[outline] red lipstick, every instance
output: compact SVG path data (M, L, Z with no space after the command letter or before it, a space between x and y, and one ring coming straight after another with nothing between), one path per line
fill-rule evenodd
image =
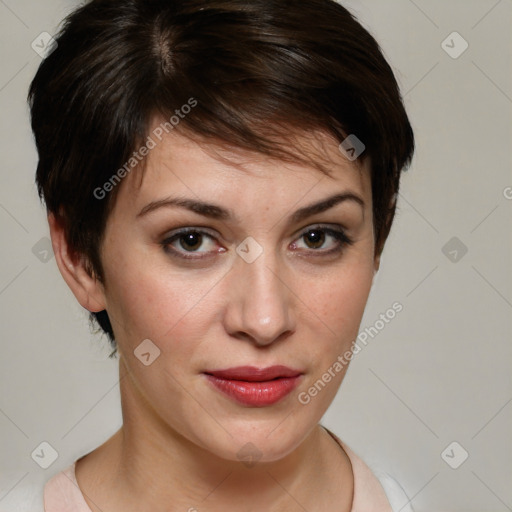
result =
M250 366L243 366L204 372L209 382L218 390L230 398L244 405L255 407L265 407L278 402L291 392L298 385L302 372L281 365L264 368L258 368Z

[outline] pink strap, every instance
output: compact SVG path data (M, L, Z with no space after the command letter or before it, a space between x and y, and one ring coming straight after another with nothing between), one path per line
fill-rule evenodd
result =
M351 512L393 512L389 501L381 484L361 458L357 456L354 452L333 433L326 428L322 426L338 443L342 447L349 457L352 467L354 478L354 491L353 502Z
M44 508L45 512L91 512L78 485L75 474L75 462L72 465L52 477L46 484L44 488Z

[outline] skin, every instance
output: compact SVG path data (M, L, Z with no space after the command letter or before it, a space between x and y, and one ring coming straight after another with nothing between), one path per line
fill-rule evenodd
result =
M336 143L325 136L303 138L300 146L328 158L332 172L330 178L311 166L288 163L240 151L224 152L172 132L150 152L142 184L133 172L124 179L114 208L108 220L101 255L105 273L104 284L88 275L80 259L70 255L61 226L49 215L50 230L58 268L80 304L90 311L108 310L118 342L123 427L101 446L76 462L76 478L91 510L112 512L129 510L178 511L242 511L351 510L353 477L349 459L341 447L318 425L321 418L332 401L345 374L347 366L306 406L298 402L298 394L309 389L355 341L379 260L374 255L371 185L368 163L359 168L340 153ZM299 386L280 402L268 407L247 407L227 398L206 381L203 371L242 365L262 367L281 364L303 371ZM137 218L137 214L150 202L172 196L180 196L213 203L233 211L240 221L211 219L179 207L162 207ZM182 254L207 256L194 260L170 256L161 244L183 226L207 231L195 253L177 237L171 246ZM341 192L350 192L364 201L344 200L326 211L295 223L288 222L293 211ZM319 224L342 228L353 242L330 255L324 253L339 246L337 240L328 234L315 245L303 232ZM250 235L264 251L253 263L247 263L234 250ZM160 349L160 355L146 367L133 353L144 339L149 339ZM236 454L248 443L254 444L262 458L250 468Z

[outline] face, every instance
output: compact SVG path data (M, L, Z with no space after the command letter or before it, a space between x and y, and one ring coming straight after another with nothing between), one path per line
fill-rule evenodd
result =
M124 424L135 416L224 459L237 460L251 442L261 454L262 461L275 461L292 452L318 423L337 392L347 367L332 369L356 338L375 270L371 188L368 168L358 168L340 153L335 143L321 137L306 142L331 160L331 178L310 166L286 163L247 153L229 153L229 161L216 158L211 149L172 132L150 151L142 183L134 171L125 178L107 224L101 255L105 274L104 300L116 334L121 363L127 370L123 402ZM330 369L331 378L312 393L308 391ZM150 353L139 359L140 352Z

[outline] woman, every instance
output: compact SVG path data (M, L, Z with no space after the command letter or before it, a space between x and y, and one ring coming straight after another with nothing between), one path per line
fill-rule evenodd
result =
M80 304L88 310L108 336L119 362L123 426L114 436L45 484L44 496L46 512L151 510L156 511L282 510L361 511L391 510L392 488L385 489L360 458L318 422L331 403L345 375L371 286L393 218L401 171L411 162L414 138L393 73L373 38L343 7L331 0L274 1L240 0L130 1L99 0L86 3L70 16L32 82L29 97L39 159L36 181L47 208L53 248L60 272Z

